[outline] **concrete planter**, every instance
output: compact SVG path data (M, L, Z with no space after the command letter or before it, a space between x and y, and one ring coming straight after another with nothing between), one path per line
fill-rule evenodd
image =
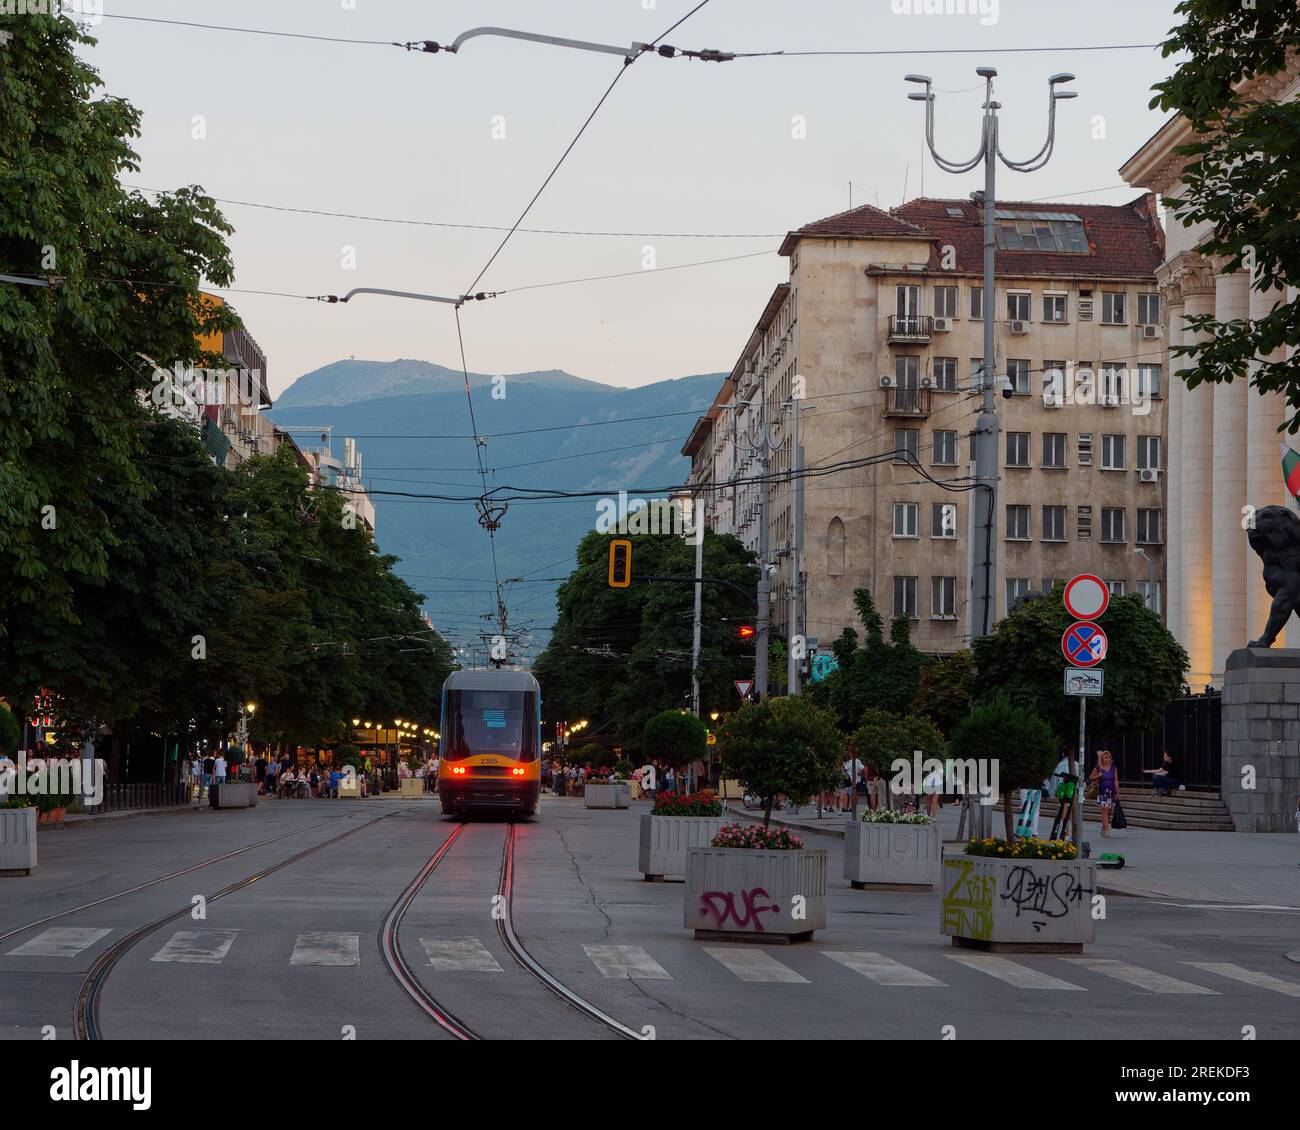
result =
M614 783L615 793L615 807L625 809L630 808L632 797L632 785L630 781L620 780Z
M617 800L617 784L600 784L586 783L584 790L584 800L586 808L612 809L618 807Z
M852 820L845 825L844 874L854 889L909 891L930 891L940 882L942 853L941 831L937 822L926 825L875 823Z
M212 809L253 808L257 803L257 785L252 782L228 782L212 785L209 791L210 805Z
M362 795L362 788L360 778L356 777L350 778L345 777L340 779L338 787L338 798L342 799L349 798L355 798L359 799Z
M814 931L826 927L827 852L823 849L781 850L699 847L688 851L686 884L684 894L684 926L695 931L695 938L782 944L810 940Z
M399 778L399 786L398 791L400 797L423 797L425 793L425 783L423 778Z
M654 816L644 813L640 816L639 837L639 869L647 881L685 877L687 869L687 852L693 848L707 847L725 822L722 817L698 817Z
M1095 942L1095 921L1091 914L1097 869L1094 860L1039 860L957 856L943 860L941 929L956 945L1005 952L1082 952L1084 944Z
M37 864L37 810L33 807L11 809L0 809L0 875L28 875Z

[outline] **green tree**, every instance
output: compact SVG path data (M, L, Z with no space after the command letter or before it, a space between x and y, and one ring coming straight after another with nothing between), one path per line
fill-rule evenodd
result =
M1031 709L1012 706L1007 699L1000 697L978 705L953 729L949 743L952 757L982 762L989 767L995 764L1003 804L1006 839L1014 839L1014 812L1012 798L1014 790L1039 786L1056 765L1058 744L1050 726ZM989 770L986 779L993 779Z
M0 754L13 754L16 750L21 736L21 726L18 720L5 704L0 703Z
M746 790L764 799L764 826L769 826L775 797L784 795L799 805L834 785L842 770L843 737L835 724L834 715L800 696L747 704L727 720L719 737L719 749L725 776L738 780Z
M856 634L847 628L833 646L840 668L827 681L832 683L828 693L842 729L849 733L855 729L864 710L874 708L901 714L907 712L919 686L921 672L930 661L910 642L910 622L906 616L896 617L890 626L890 638L885 640L883 619L876 609L869 588L860 588L854 591L854 601L865 632L863 646L855 648Z
M670 709L660 712L646 722L641 745L654 757L658 757L661 763L671 765L677 772L680 779L682 769L688 762L706 757L708 728L704 721L692 714Z
M1239 0L1183 0L1174 10L1183 20L1163 44L1163 55L1186 54L1171 78L1156 84L1151 106L1181 114L1193 128L1192 140L1177 150L1187 161L1182 180L1186 190L1164 202L1184 226L1208 225L1209 233L1199 244L1201 254L1226 260L1224 271L1247 270L1254 291L1279 290L1279 301L1261 318L1220 322L1211 314L1188 316L1187 344L1172 346L1171 354L1192 359L1180 374L1188 386L1248 379L1261 392L1282 391L1293 411L1287 430L1300 431L1300 375L1290 354L1300 343L1300 298L1287 298L1287 288L1300 285L1300 241L1296 236L1296 217L1300 212L1300 102L1256 101L1243 96L1240 84L1284 72L1300 45L1300 11L1294 3L1244 3Z
M1104 662L1105 693L1088 704L1089 731L1102 734L1118 734L1158 726L1168 703L1180 693L1183 675L1189 666L1187 654L1138 594L1111 598L1107 611L1097 620L1109 638L1108 654ZM1077 734L1078 702L1062 693L1066 663L1059 644L1072 619L1065 610L1059 587L1050 594L1031 597L1019 608L998 622L991 634L975 641L973 651L975 682L988 695L1004 694L1014 705L1031 709L1048 723L1060 743Z
M962 650L922 668L918 687L910 707L912 712L927 717L945 734L969 713L973 702L974 690L971 651Z

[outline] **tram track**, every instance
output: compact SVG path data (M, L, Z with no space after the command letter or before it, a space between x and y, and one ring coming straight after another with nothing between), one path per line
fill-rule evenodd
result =
M136 945L158 930L172 922L191 914L194 905L188 903L176 910L155 919L132 931L107 949L90 967L79 990L74 1012L74 1032L78 1040L97 1040L105 1038L100 1023L100 1004L104 988L113 969ZM398 813L388 812L347 830L323 842L306 848L286 858L231 883L205 898L206 903L211 903L246 888L304 859L338 843ZM260 843L229 854L236 856ZM269 843L287 837L281 835L263 843ZM176 875L197 869L197 865Z
M380 928L379 942L381 954L390 973L417 1006L445 1031L460 1040L480 1040L484 1037L440 1002L419 979L405 958L400 945L399 932L404 916L427 881L464 832L466 825L462 822L456 826L394 903ZM501 942L516 963L555 996L584 1016L623 1038L643 1040L646 1036L618 1020L587 1000L548 971L526 948L515 929L512 910L515 870L516 823L507 824L493 915Z

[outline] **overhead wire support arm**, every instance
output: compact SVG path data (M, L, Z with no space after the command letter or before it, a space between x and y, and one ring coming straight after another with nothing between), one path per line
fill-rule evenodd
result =
M318 301L329 304L346 303L357 295L370 294L449 304L458 308L468 301L479 301L498 296L493 292L481 292L452 297L379 288L356 288L341 296L330 294L312 296Z
M680 50L671 46L636 42L627 47L597 43L491 26L485 26L465 31L449 44L441 44L433 40L412 41L401 45L409 51L416 50L427 53L458 53L465 42L475 37L490 36L510 38L554 46L615 55L629 62L644 53L654 53L666 58L683 57L715 62L732 61L737 54L714 49L692 50Z

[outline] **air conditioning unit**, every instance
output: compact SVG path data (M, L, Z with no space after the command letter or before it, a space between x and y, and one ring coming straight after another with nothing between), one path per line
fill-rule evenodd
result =
M1157 340L1160 336L1161 326L1154 324L1142 326L1142 335L1144 340Z
M883 389L889 389L895 386L895 377L886 375L880 378L880 387Z
M919 382L921 389L931 389L933 386L933 378L929 376L922 376Z
M935 317L933 320L933 328L934 332L950 332L952 328L952 319L945 317Z
M1024 335L1029 333L1029 325L1027 321L1013 320L1009 324L1010 333L1017 335Z
M1159 468L1144 468L1139 470L1139 477L1141 482L1155 483L1159 482L1160 472Z

